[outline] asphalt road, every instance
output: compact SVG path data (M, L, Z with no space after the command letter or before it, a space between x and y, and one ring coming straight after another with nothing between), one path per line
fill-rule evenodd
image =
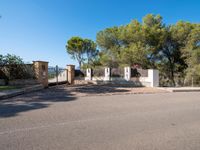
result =
M81 97L77 98L67 96L61 92L50 95L44 92L44 93L26 95L0 102L0 150L200 150L200 93L173 93L151 94L125 95Z

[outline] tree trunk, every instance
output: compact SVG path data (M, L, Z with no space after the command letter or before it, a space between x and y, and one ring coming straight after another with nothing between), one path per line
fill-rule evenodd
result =
M174 78L174 72L172 68L171 73L171 78L174 88L176 86Z
M81 61L79 61L79 68L81 71Z
M174 65L171 61L171 58L170 60L170 70L171 74L170 72L171 76L171 80L174 87L175 87L176 83L175 85L174 74Z
M170 80L171 80L174 87L175 87L174 73L174 63L173 63L171 58L170 57L169 55L168 57L170 70Z

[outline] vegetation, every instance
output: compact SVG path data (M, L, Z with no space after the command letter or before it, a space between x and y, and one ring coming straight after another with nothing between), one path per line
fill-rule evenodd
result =
M167 83L172 86L179 84L183 84L187 78L191 80L191 76L195 76L197 80L200 79L200 24L195 24L187 22L180 21L173 25L166 25L162 22L162 18L160 15L156 15L148 14L143 19L142 24L136 20L134 20L130 23L128 25L108 28L104 30L97 33L97 45L101 48L100 57L101 64L111 67L123 65L128 65L132 66L136 64L140 65L143 68L152 68L159 69L161 77L161 84L165 85Z
M0 86L0 93L2 91L9 90L18 89L22 87L10 86Z
M0 55L0 79L4 79L7 85L8 83L8 81L12 78L11 75L10 70L14 70L11 68L14 68L10 65L18 64L22 64L23 62L21 58L15 55L6 54L8 55L3 56L5 55Z
M74 59L78 61L80 69L85 62L86 61L87 66L95 64L96 58L98 56L98 52L96 43L89 39L84 39L80 37L73 37L69 40L68 41L66 47L67 52L71 55L72 59Z
M0 79L4 79L7 85L9 81L9 80L18 79L33 79L34 77L34 72L32 66L33 65L30 65L24 64L23 60L19 56L7 54L8 55L2 56L4 55L0 55Z
M4 56L2 55L0 55L0 66L2 66L14 64L23 64L23 62L22 58L19 58L21 57L14 55L8 54Z
M190 23L191 22L180 21L175 24L169 25L164 24L161 16L159 15L148 14L142 19L142 23L135 19L126 25L107 28L97 33L96 42L100 50L97 54L96 45L92 48L92 52L90 48L84 46L84 39L77 37L72 37L68 42L67 50L69 54L70 54L79 61L79 65L81 66L85 60L84 56L85 56L87 50L92 54L93 51L95 55L89 55L85 58L95 59L94 67L96 65L106 66L114 68L127 65L131 66L138 65L145 69L149 68L158 69L160 72L160 81L161 85L168 85L173 86L180 85L190 80L195 76L195 80L200 80L200 24Z

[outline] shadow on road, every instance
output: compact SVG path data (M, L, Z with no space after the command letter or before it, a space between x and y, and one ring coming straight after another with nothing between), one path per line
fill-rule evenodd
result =
M87 86L72 86L58 85L60 86L55 86L48 89L45 89L38 92L35 92L27 94L12 98L6 100L0 101L0 118L5 117L13 117L19 115L19 113L30 111L32 110L43 109L48 107L54 103L61 102L68 102L76 100L78 96L79 97L89 95L107 94L110 93L120 93L129 91L125 89L120 89L116 87L108 86L91 85Z
M88 85L86 86L76 86L72 87L69 89L70 91L71 92L83 94L89 94L93 95L98 94L96 95L101 94L116 93L122 93L130 91L124 88L126 87L123 87L123 89L120 89L119 86L115 86L114 88L114 86L106 85Z
M0 118L5 117L11 117L19 115L19 113L28 111L46 108L53 104L55 102L67 102L71 101L76 100L76 97L71 94L70 93L70 92L65 90L64 88L59 88L55 87L53 88L45 89L38 92L35 92L22 95L12 98L0 101Z

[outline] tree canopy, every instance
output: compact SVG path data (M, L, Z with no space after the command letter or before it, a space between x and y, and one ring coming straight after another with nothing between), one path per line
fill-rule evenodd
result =
M77 60L79 64L79 68L81 68L81 67L86 60L87 65L91 65L95 60L95 59L98 54L97 46L96 43L89 39L84 39L80 37L73 37L67 41L66 49L68 54L70 54L72 58L73 59Z
M18 56L9 54L5 55L1 55L0 53L0 66L3 67L5 65L12 65L23 64L24 63L22 58L21 58Z
M141 22L137 20L132 20L129 24L118 26L110 27L98 32L96 36L96 44L92 41L87 39L83 39L78 37L72 37L68 42L67 49L69 54L71 54L73 58L78 60L80 66L86 59L88 63L93 61L89 60L92 58L101 65L111 67L115 67L127 65L132 66L136 64L140 65L143 69L151 68L160 70L161 85L172 85L174 86L184 82L188 78L190 79L194 76L200 80L200 24L196 23L197 24L183 21L179 21L175 24L171 24L167 25L163 23L163 18L159 15L147 14L149 15L144 16ZM97 46L100 50L98 52L96 49Z
M103 65L111 66L130 65L139 64L143 68L152 68L159 69L162 78L164 78L168 81L170 85L175 85L179 82L183 82L186 77L190 77L193 75L200 77L200 38L200 24L196 24L188 22L180 21L175 24L171 25L165 25L161 16L159 15L148 14L143 18L141 23L137 20L132 20L129 24L121 26L115 26L101 31L97 33L97 37L96 41L101 50L100 54L100 60ZM184 79L181 81L177 80Z

